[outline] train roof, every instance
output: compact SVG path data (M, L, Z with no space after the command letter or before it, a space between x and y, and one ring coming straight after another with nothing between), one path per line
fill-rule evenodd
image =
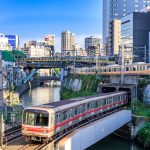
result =
M114 95L121 93L125 93L122 91L118 92L104 93L101 94L90 96L81 97L69 99L67 100L62 100L54 102L52 102L48 103L35 106L32 106L32 108L38 108L51 109L55 109L55 107L58 111L58 108L65 107L66 104L66 107L70 105L71 106L72 104L72 106L76 104L74 103L80 103L78 104L85 103L85 99L88 103L89 100L93 99L93 100L100 97L103 98L105 97L103 96L107 96L109 95L116 94Z
M38 107L47 108L54 108L62 106L76 102L81 101L79 100L59 100L61 101L52 102L40 105L39 104ZM38 106L33 106L33 107L37 107Z

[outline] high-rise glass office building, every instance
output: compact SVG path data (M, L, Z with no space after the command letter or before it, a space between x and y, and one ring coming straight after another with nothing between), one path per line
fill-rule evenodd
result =
M106 50L109 42L109 25L111 21L115 19L119 19L133 12L139 12L146 7L150 5L150 0L103 0L103 46Z

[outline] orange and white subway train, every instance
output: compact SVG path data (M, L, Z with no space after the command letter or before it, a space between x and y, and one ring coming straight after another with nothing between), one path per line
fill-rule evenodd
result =
M91 119L109 111L119 108L127 104L129 100L129 93L124 91L119 91L121 92L110 93L89 97L73 98L75 99L70 100L66 100L55 102L40 105L36 106L33 106L24 110L23 112L22 127L22 133L24 137L25 135L26 140L30 140L46 142L51 141L71 130L82 124L87 122Z

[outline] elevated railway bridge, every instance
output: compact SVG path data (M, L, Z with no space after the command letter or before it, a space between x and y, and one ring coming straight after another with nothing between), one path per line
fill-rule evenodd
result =
M18 65L20 65L26 68L34 68L38 69L45 68L64 68L66 66L71 66L71 65L79 67L88 67L95 66L97 62L97 64L102 66L110 64L114 63L113 62L113 58L111 57L102 56L96 57L86 57L72 56L69 56L65 57L38 57L22 58L18 60Z
M111 88L114 89L118 89L118 87L126 88L127 87L131 90L132 96L134 99L138 97L138 85L139 79L150 75L150 64L146 63L135 63L135 64L119 66L121 65L111 65L103 66L98 68L94 67L89 68L83 67L85 68L75 68L70 70L70 74L85 75L92 75L94 74L99 76L100 78L109 80L109 83L111 84L104 85L106 84L101 84L100 87L102 89L106 89L110 90Z
M17 65L21 66L25 69L27 69L31 72L25 81L26 82L30 80L34 74L36 74L38 69L46 69L61 68L61 73L60 80L62 81L65 75L67 74L68 70L66 72L66 68L73 66L74 67L91 67L97 65L95 64L102 66L110 64L114 63L113 62L113 58L111 57L100 56L98 57L88 57L71 56L67 56L63 57L38 57L22 58L18 60Z

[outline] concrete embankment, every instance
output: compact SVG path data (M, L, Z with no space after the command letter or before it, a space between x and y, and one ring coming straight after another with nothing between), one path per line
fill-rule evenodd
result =
M62 82L62 84L60 94L61 100L66 99L68 99L78 97L92 95L96 93L97 91L97 86L99 82L99 79L97 79L96 75L83 75L77 76L77 75L75 76L67 76Z
M36 79L32 81L22 85L23 86L17 87L17 88L14 93L18 93L19 94L19 98L22 97L23 94L29 90L29 89L38 87L40 84L39 80L37 79Z
M58 150L83 150L89 147L113 132L124 125L125 124L131 121L131 111L129 110L123 110L108 116L95 122L88 124L88 125L78 129L71 133L61 140L59 142L57 146Z

